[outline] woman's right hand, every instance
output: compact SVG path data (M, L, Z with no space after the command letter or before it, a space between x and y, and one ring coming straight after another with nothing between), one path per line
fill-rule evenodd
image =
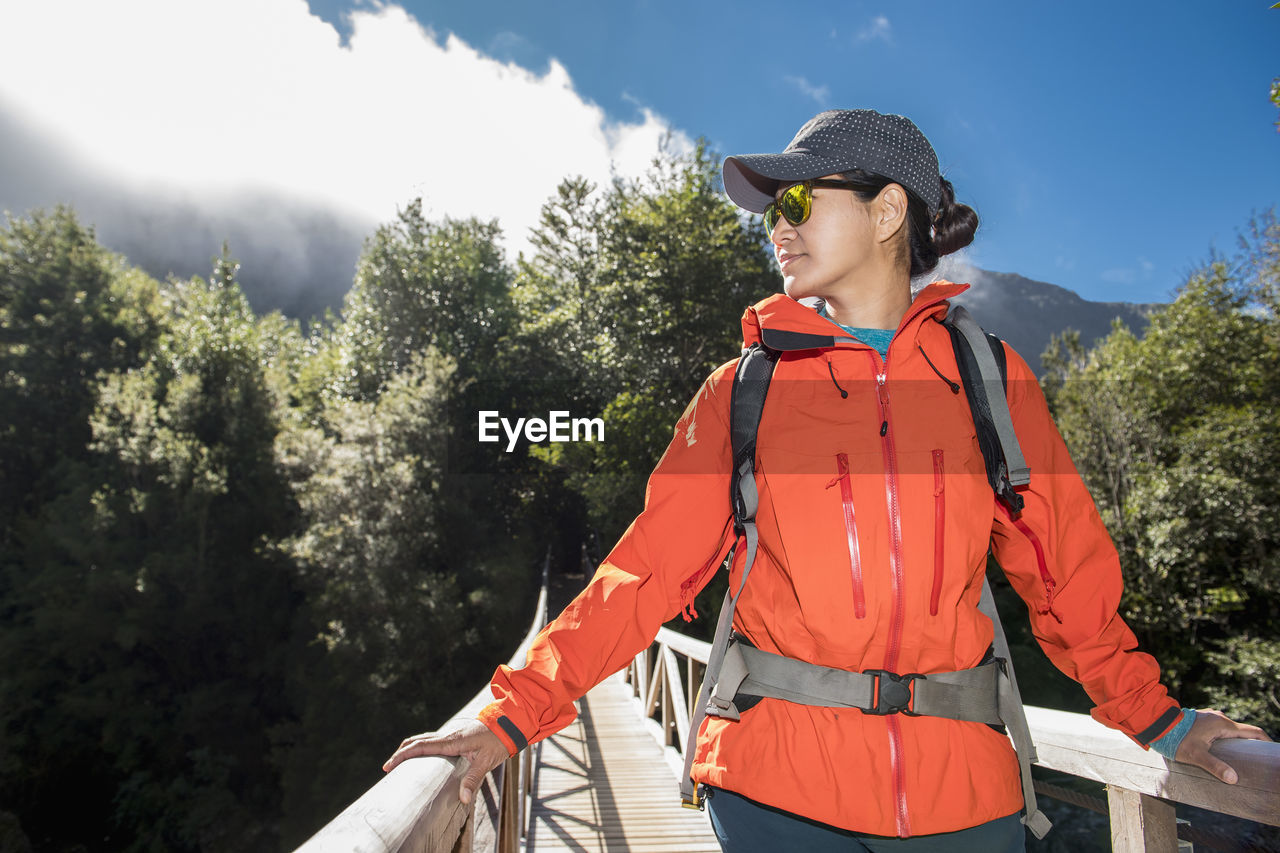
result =
M413 757L434 755L466 757L470 762L470 767L462 779L459 794L461 802L465 804L471 803L483 777L509 757L508 749L498 737L486 726L477 720L472 720L463 724L457 729L442 733L430 732L412 736L404 740L396 751L383 765L384 772L388 772L405 760Z

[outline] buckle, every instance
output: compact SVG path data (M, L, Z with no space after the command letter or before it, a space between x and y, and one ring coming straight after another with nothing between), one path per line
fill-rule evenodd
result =
M698 810L700 811L704 809L704 799L700 794L701 784L695 784L693 791L690 798L686 798L682 796L682 806L685 808Z
M920 716L909 709L913 697L910 683L917 679L926 679L926 675L914 673L900 675L886 670L865 670L862 674L875 676L874 703L870 709L864 709L864 713L875 715L886 715L896 713L902 713L909 716Z

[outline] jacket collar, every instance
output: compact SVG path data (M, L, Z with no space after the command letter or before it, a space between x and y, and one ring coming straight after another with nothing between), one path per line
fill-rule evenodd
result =
M829 348L853 342L846 336L842 336L839 328L810 308L781 292L769 297L748 308L742 318L744 348L760 341L772 349L786 351ZM937 281L925 287L917 294L895 332L895 337L902 335L910 327L917 326L927 317L937 313L944 315L947 309L946 301L968 290L970 285Z

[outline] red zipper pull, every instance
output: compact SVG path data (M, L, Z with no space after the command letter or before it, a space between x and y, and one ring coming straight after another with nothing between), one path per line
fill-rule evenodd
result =
M877 393L880 404L882 416L882 422L879 433L881 437L887 436L888 427L887 417L888 409L888 396L886 386L886 373L878 373L876 377L877 385Z

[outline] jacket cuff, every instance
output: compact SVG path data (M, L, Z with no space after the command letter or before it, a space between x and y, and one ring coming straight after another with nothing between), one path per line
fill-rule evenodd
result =
M1176 760L1176 754L1181 743L1194 724L1196 717L1196 711L1188 708L1182 708L1178 722L1170 730L1151 741L1150 748L1169 760Z
M1179 706L1175 705L1166 709L1151 725L1134 735L1134 739L1145 748L1149 748L1151 743L1170 731L1178 724L1182 716L1182 710Z
M477 719L489 728L503 743L507 748L510 756L514 756L521 750L528 746L529 742L527 737L511 719L503 713L499 703L494 702L487 706L478 713Z

